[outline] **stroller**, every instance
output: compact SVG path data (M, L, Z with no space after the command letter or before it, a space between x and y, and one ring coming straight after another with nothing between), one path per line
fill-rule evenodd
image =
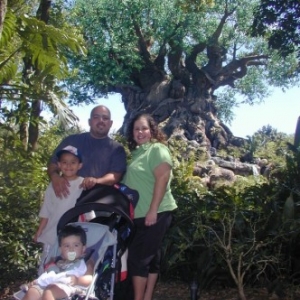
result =
M80 295L76 295L71 298L73 300L81 299L114 300L114 295L115 283L126 279L127 273L126 268L127 248L132 236L134 232L133 215L134 208L138 200L138 193L121 184L117 184L113 187L99 184L93 188L82 193L75 206L64 214L59 221L57 228L58 233L66 224L79 225L86 231L87 239L87 247L85 260L92 259L95 263L93 280L86 292L84 296ZM58 245L56 245L45 263L46 264L54 257L59 255ZM20 291L14 294L14 299L21 299L25 296L23 291Z

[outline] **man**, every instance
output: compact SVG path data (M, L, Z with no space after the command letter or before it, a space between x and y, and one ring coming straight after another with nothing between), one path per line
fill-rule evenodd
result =
M55 150L50 160L47 171L52 183L56 195L61 198L66 197L69 193L69 183L64 178L60 176L60 170L57 163L56 153L62 149L69 145L76 147L81 154L84 163L81 169L79 170L78 175L84 177L82 184L83 189L90 189L96 184L101 184L112 185L120 181L122 176L126 170L126 154L122 145L108 137L109 131L113 123L111 119L111 114L109 109L103 105L99 105L92 109L89 121L90 131L85 133L70 135L63 140Z

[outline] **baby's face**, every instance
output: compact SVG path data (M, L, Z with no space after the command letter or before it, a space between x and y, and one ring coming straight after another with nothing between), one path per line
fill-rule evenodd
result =
M72 235L62 239L60 249L62 258L67 260L71 260L71 261L82 256L85 250L85 246L82 243L79 236Z

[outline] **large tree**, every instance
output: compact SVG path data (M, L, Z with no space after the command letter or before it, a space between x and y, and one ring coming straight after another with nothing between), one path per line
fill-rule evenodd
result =
M257 4L256 0L216 0L213 4L209 1L159 0L100 0L94 1L78 0L71 16L71 22L82 29L88 48L88 57L84 60L74 60L74 67L78 68L78 77L73 79L70 84L73 94L74 101L85 101L90 97L104 96L110 93L120 93L127 112L123 129L131 115L139 111L144 111L152 114L159 123L163 122L167 135L178 134L203 145L218 147L227 146L234 138L230 130L221 120L230 115L230 110L237 102L236 95L240 95L239 99L252 103L257 100L262 100L269 92L269 87L273 85L287 87L293 83L293 74L296 62L295 57L291 55L281 62L275 52L270 51L262 38L253 38L248 34L253 20L253 11Z

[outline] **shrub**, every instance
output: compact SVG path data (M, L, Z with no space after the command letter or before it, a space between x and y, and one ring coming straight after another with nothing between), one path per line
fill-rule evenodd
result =
M40 246L34 243L32 239L38 225L38 213L43 197L44 192L49 181L46 172L47 163L54 146L58 143L59 136L46 129L40 141L38 152L32 153L28 153L16 135L11 132L4 132L2 129L0 140L2 146L0 149L0 273L6 275L0 277L0 291L11 283L19 279L27 281L36 276L37 266L39 260Z

